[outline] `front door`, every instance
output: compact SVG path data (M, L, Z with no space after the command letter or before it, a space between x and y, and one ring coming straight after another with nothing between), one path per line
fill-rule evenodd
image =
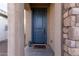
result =
M47 44L47 9L45 8L33 8L32 11L32 43L35 44Z

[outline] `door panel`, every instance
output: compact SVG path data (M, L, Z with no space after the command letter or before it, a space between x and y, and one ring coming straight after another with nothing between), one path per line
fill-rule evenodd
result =
M47 42L47 9L43 8L45 9L37 8L39 9L35 8L33 9L32 10L32 42L35 44L46 44Z

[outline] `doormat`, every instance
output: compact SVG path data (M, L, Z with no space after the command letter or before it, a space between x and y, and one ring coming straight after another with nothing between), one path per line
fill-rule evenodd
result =
M36 44L32 45L33 48L42 49L46 49L47 47L47 45L42 45L44 44L40 45L42 44Z

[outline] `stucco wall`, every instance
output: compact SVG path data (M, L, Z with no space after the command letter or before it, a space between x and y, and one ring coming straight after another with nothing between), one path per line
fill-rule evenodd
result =
M49 44L52 49L52 51L53 49L56 56L59 55L57 56L61 55L61 4L50 4L50 7L48 9L48 38Z
M24 54L24 4L22 3L8 3L8 56L23 56ZM11 11L11 12L10 13L10 11Z
M55 14L55 10L54 6L55 8L54 4L50 4L50 7L48 7L48 27L47 25L48 29L48 43L54 51L54 46L53 42L54 36L54 28L53 30L54 26L54 18ZM52 25L52 26L51 27L51 25Z
M31 39L31 29L32 31L31 26L31 10L29 5L26 6L29 8L25 9L24 16L25 26L24 24L25 30L25 43L27 46L28 43Z

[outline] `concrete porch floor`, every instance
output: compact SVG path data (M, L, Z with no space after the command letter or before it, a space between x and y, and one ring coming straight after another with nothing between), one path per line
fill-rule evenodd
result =
M43 49L38 49L30 47L25 47L25 56L54 56L54 55L53 51L49 48Z
M42 49L38 49L30 47L28 47L28 46L24 48L25 52L25 56L54 56L54 54L52 50L51 49L51 48ZM6 41L0 42L0 56L7 56L7 46L8 48L7 43L7 39Z

